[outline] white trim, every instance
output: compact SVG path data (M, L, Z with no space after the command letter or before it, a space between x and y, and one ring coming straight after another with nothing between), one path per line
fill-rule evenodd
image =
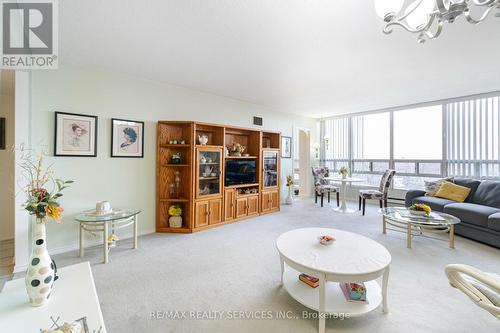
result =
M70 244L58 247L52 248L49 247L48 252L49 250L50 255L55 255L79 250L79 244L78 240L76 240ZM88 241L85 241L85 249L97 246L102 246L103 243L102 236L97 239ZM156 233L156 231L153 227L152 229L144 231L138 234L138 236L143 236ZM121 237L120 241L131 239L133 239L133 235L129 235L131 236ZM101 252L98 253L101 255Z
M27 213L23 210L19 208L25 201L25 196L23 192L18 190L17 183L21 177L21 169L19 165L21 154L20 150L16 150L15 155L15 175L16 189L15 206L11 208L15 211L15 242L14 247L15 263L14 272L18 272L26 269L29 258L29 218ZM30 138L29 132L30 128L30 72L16 71L15 74L15 137L14 144L17 149L23 146L29 148Z

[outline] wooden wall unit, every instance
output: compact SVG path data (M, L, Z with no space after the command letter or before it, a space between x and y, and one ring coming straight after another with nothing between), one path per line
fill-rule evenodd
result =
M157 132L157 209L156 228L157 232L180 232L189 233L263 214L278 211L280 207L280 133L207 123L182 121L159 121ZM256 183L230 186L224 184L224 168L228 159L256 160ZM183 223L181 228L170 228L168 210L171 205L179 205L183 211ZM244 153L249 156L226 156L226 146L238 142L246 147ZM173 154L180 154L182 163L176 164L170 163ZM198 137L205 134L208 138L207 144L201 146ZM175 187L176 174L181 181L179 189Z

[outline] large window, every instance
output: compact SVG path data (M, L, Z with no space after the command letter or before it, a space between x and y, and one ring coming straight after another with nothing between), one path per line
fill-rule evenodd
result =
M461 176L477 178L495 178L500 177L500 163L499 165L500 148L499 143L500 139L499 135L500 119L499 115L500 101L499 97L486 98L452 103L446 104L446 114L447 132L446 138L447 162L448 174L457 176Z
M500 177L500 97L487 97L439 104L429 106L342 117L322 120L320 124L322 143L321 162L335 171L344 166L348 167L354 175L367 179L366 185L378 185L382 173L389 168L395 169L397 173L394 182L394 188L422 188L426 179L434 179L450 175L483 179Z

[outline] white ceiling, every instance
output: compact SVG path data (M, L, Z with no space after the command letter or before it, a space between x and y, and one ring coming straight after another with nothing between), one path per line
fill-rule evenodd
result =
M375 14L372 0L151 0L147 1L115 0L87 0L83 1L60 1L60 59L62 64L96 67L124 72L150 79L188 87L266 106L283 111L312 116L320 116L377 109L491 91L500 90L500 19L492 17L483 24L472 26L463 20L446 26L440 38L422 45L416 43L416 36L399 30L388 36L381 33L382 23Z

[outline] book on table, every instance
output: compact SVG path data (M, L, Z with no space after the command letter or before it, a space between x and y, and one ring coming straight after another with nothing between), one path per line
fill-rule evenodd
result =
M299 275L299 280L304 283L313 288L315 288L319 286L319 279L309 275L303 273Z
M367 294L366 289L364 283L339 283L340 288L342 291L347 301L352 302L364 303L368 304Z

